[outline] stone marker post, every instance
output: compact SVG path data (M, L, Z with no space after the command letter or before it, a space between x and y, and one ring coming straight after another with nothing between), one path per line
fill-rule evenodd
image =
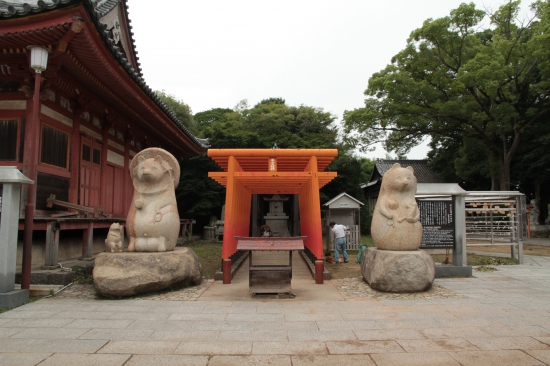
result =
M455 221L455 244L453 252L453 266L467 266L466 230L465 200L465 195L452 195L453 204ZM471 276L471 272L469 275Z
M13 308L24 304L28 302L29 294L29 290L14 290L17 252L17 243L19 216L20 194L22 184L34 184L34 182L25 176L14 166L0 167L0 184L3 184L0 224L0 308Z

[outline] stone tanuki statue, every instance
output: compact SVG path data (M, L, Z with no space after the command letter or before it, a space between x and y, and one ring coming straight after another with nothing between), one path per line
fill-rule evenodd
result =
M389 292L418 292L428 290L434 281L436 268L432 257L424 251L418 250L422 239L422 226L420 222L420 213L415 198L417 187L417 181L412 167L402 168L400 164L396 163L384 174L378 199L374 210L371 228L371 233L376 249L368 247L361 257L361 270L364 280L374 289Z
M107 237L105 241L106 247L106 252L122 252L122 246L123 230L124 230L123 226L118 223L113 223L110 227Z
M160 252L174 250L178 236L180 224L175 195L175 189L179 183L180 169L177 160L168 152L159 148L148 148L136 154L131 163L130 170L134 188L134 194L127 218L127 233L129 240L128 251L149 252Z
M378 249L385 250L414 250L418 249L421 243L422 235L422 229L419 210L415 200L415 195L417 187L417 181L412 167L402 168L400 164L396 163L384 174L378 199L374 210L371 231L373 241Z

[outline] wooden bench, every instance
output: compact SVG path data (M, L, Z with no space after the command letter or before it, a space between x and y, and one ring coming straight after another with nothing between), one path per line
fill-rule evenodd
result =
M87 215L91 214L94 218L98 218L103 215L102 206L98 206L94 208L92 207L84 206L54 199L56 198L55 194L50 194L50 196L47 200L47 207L50 208L55 204L64 207L76 210L76 213L59 214L53 215L58 217L62 216L67 215L79 214L79 212L83 212L87 214Z

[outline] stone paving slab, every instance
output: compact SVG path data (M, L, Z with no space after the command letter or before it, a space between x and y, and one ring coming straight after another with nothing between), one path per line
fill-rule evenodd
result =
M319 298L303 299L260 299L239 295L238 299L182 296L185 289L149 297L139 297L120 300L98 300L85 286L80 293L73 287L73 298L65 295L42 299L0 315L0 365L93 365L230 365L234 364L283 365L336 365L340 364L383 365L550 365L550 262L539 261L536 265L500 266L496 272L474 272L474 277L436 279L433 292L420 295L396 294L384 297L370 291L364 282L350 279L346 290L334 284L325 288L310 281L310 288L319 289ZM349 295L349 282L355 286L354 295ZM224 289L237 289L240 284L235 283ZM336 292L325 298L326 291Z
M0 353L0 365L5 366L33 366L38 364L52 355L51 353Z
M293 366L324 366L347 365L352 365L371 366L375 365L372 359L369 355L322 355L320 356L292 356L291 358Z
M535 358L519 350L501 350L499 351L480 351L458 352L452 352L448 354L463 366L476 366L480 365L489 366L518 366L523 365L527 366L540 365L545 365Z
M209 361L209 356L184 355L186 356L178 355L133 355L124 366L150 366L154 365L163 366L206 366Z
M386 353L372 354L371 356L377 366L401 366L405 365L410 366L439 366L443 365L448 366L458 366L462 365L459 363L448 354L444 352L424 352L420 353Z
M250 356L213 356L210 360L208 364L210 366L241 366L246 364L260 366L287 366L296 365L296 363L291 363L291 356L271 355L254 355Z
M119 366L124 364L131 356L130 354L115 355L109 354L95 354L67 353L64 354L60 353L56 353L40 364L42 366L76 365L81 366L93 366L97 365L106 366Z

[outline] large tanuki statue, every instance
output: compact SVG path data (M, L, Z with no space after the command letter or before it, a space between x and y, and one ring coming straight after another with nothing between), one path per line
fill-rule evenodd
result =
M371 231L373 241L378 249L387 250L417 250L421 244L422 234L422 229L419 210L415 200L415 195L417 187L417 181L412 167L403 168L398 164L394 164L384 175L379 195L373 215Z
M179 232L180 222L175 195L175 189L179 183L180 171L178 162L169 152L159 148L150 148L142 151L133 158L130 167L130 171L134 188L134 193L126 221L129 240L128 251L149 252L160 252L174 250Z
M361 269L363 277L372 288L383 291L392 292L415 292L424 291L430 288L435 278L435 265L430 255L418 249L422 239L422 226L419 220L420 214L415 198L417 186L417 180L412 167L403 168L398 164L394 164L383 176L380 192L374 212L371 228L371 233L376 249L368 248L361 258Z

